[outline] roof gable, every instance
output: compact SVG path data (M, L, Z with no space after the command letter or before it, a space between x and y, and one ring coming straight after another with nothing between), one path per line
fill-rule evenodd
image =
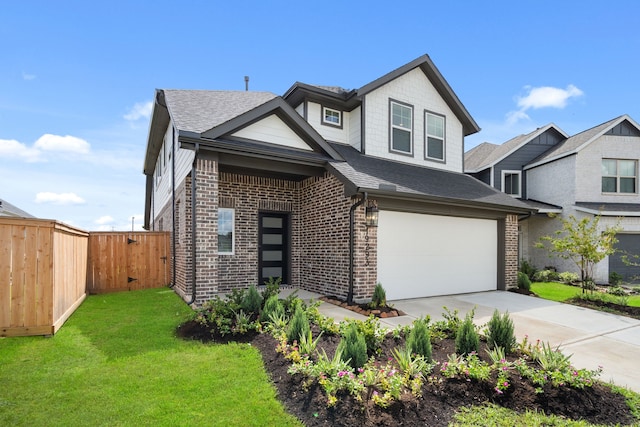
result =
M454 92L446 80L439 71L428 55L426 54L418 58L363 86L357 90L357 95L361 97L416 68L420 68L442 98L458 118L462 124L465 136L478 132L480 128Z
M481 151L475 154L469 151L469 156L465 155L465 172L470 173L476 173L487 168L494 166L526 145L548 133L555 133L560 135L564 140L570 136L561 129L552 123L537 129L527 134L519 135L500 145L494 145L490 150L486 147L480 149ZM483 153L484 157L480 158Z
M244 139L269 143L286 146L292 148L306 150L313 150L309 145L280 119L276 114L272 114L231 134L231 138Z
M524 167L528 169L547 163L575 154L590 144L603 135L608 133L613 129L625 122L626 131L629 132L629 127L633 127L640 133L640 126L630 117L625 114L587 130L570 137Z

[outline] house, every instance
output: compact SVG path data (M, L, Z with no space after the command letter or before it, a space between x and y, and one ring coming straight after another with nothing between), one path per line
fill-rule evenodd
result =
M17 207L2 199L0 199L0 217L12 217L31 218L35 218L34 216Z
M356 301L369 300L378 281L384 286L390 299L502 289L517 282L517 217L532 212L527 205L463 173L464 138L480 129L427 54L357 89L296 83L282 96L264 92L237 91L156 90L144 165L146 178L145 229L172 231L174 289L189 303L199 304L217 294L280 277L283 284Z
M550 257L547 251L533 247L544 236L553 234L561 225L558 220L551 219L549 214L555 214L562 218L568 218L571 214L577 218L600 216L600 226L604 228L619 224L623 230L618 234L617 252L596 265L593 278L599 283L607 283L611 272L619 273L628 281L640 276L640 269L623 262L622 257L625 253L640 254L640 197L638 191L638 162L640 158L640 127L629 115L623 115L572 136L570 136L553 124L537 129L529 134L516 137L500 145L484 143L468 151L465 155L465 171L480 180L514 197L519 198L537 210L536 215L521 218L519 235L520 241L520 258L530 260L536 267L552 266L561 271L577 271L576 266L570 261Z

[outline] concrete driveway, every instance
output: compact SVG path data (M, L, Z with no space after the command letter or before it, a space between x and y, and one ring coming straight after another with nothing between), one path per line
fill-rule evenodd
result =
M559 345L564 354L572 354L571 361L577 368L596 369L601 365L604 369L601 379L640 392L640 320L615 315L584 308L504 291L492 291L480 293L390 301L393 306L405 312L406 316L382 319L380 323L391 328L412 323L416 318L428 315L434 320L441 319L444 305L451 311L458 309L461 319L468 312L475 308L474 322L479 325L486 324L496 308L502 313L508 311L514 323L518 342L527 334L531 343L539 339L555 347ZM360 315L328 303L321 303L320 312L338 321L347 318L365 319Z

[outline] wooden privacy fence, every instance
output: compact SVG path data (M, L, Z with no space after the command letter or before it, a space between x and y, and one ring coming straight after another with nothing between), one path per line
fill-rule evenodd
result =
M87 274L87 291L91 294L142 289L165 286L171 282L170 232L90 232L89 237L89 252Z
M18 218L0 218L0 336L37 335L53 335L82 302L86 296L86 276L88 233L56 221Z

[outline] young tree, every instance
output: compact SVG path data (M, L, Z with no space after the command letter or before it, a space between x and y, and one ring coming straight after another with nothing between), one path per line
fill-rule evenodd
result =
M551 244L549 250L561 258L573 261L580 270L582 282L582 292L586 291L584 287L593 283L593 271L596 264L615 252L614 244L618 242L615 236L621 229L619 225L606 227L602 232L598 227L600 216L586 217L579 220L571 214L568 219L562 219L562 228L556 231L554 236L542 236L536 247L545 248L544 242Z

